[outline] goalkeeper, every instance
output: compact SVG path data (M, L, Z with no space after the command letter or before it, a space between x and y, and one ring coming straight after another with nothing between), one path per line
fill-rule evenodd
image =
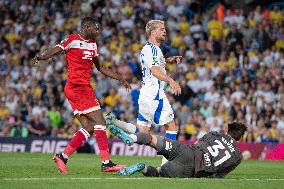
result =
M151 146L156 149L158 153L168 159L168 162L160 167L147 166L143 163L138 163L129 167L123 168L119 171L119 175L131 175L137 172L141 172L144 176L161 177L168 177L172 178L177 177L183 178L200 177L205 177L222 178L237 167L241 163L242 155L236 145L236 141L239 141L248 128L242 123L233 122L228 124L228 129L227 133L210 132L200 139L196 144L188 145L182 144L177 141L175 141L155 135L143 133L132 134L128 134L120 128L114 125L109 125L108 128L110 132L118 137L129 145L134 143Z

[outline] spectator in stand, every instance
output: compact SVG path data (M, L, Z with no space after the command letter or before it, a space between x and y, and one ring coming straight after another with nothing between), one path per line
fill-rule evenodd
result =
M28 135L29 134L27 126L20 118L21 117L17 117L16 116L15 121L12 125L11 131L10 132L10 136L13 137L19 137L26 138Z
M49 122L51 127L51 136L56 137L58 134L58 130L61 123L61 117L59 112L57 111L55 106L52 106L50 111L48 111L47 116Z
M48 134L48 128L46 124L44 123L42 117L43 119L42 114L35 114L30 121L28 127L30 137L31 136L43 136Z
M232 23L230 29L230 30L227 36L226 40L227 46L228 44L227 49L227 51L230 52L232 51L236 53L236 48L239 44L240 45L242 49L245 46L242 33L239 30L236 23Z

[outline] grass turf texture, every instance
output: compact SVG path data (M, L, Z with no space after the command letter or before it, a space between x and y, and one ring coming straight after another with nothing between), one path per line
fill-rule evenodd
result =
M243 161L239 167L224 179L176 179L154 178L144 177L142 174L138 173L128 177L124 177L120 176L116 173L104 173L100 172L100 161L99 157L91 154L74 154L70 159L68 163L68 175L61 175L57 170L50 154L26 153L0 153L0 188L25 188L30 189L35 188L39 189L46 188L53 188L68 189L73 188L77 189L82 188L106 188L117 189L124 188L145 189L172 188L176 189L187 188L197 188L204 189L208 188L212 189L216 188L221 189L241 188L250 189L259 189L263 188L268 189L273 188L284 189L284 162L254 161ZM113 156L112 161L119 163L129 165L142 161L149 165L158 166L161 161L161 157L129 157Z

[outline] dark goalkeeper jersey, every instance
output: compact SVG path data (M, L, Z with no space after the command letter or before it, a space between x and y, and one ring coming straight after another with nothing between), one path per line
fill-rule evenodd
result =
M239 165L242 159L242 154L238 149L234 140L230 136L216 132L210 132L200 139L199 144L195 144L192 146L194 150L195 154L195 177L205 177L209 176L216 177L223 177L232 170Z

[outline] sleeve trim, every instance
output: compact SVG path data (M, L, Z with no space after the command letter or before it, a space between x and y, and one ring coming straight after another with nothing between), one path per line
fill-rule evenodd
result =
M61 48L61 49L65 50L65 49L62 45L58 44L56 46Z

